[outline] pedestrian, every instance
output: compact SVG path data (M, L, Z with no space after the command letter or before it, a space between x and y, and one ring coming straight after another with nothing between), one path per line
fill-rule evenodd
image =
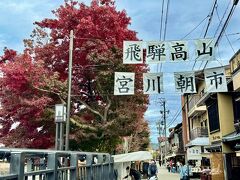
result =
M169 173L170 171L170 165L168 160L166 163L166 164L168 171Z
M159 156L159 165L161 168L162 163L161 156Z
M156 162L154 160L152 161L151 162L148 169L148 173L150 180L151 178L154 179L155 178L156 179L158 171L157 168Z
M149 162L143 162L143 167L142 168L144 177L148 177L148 174Z
M126 171L129 173L122 179L128 179L126 178L130 177L134 180L141 180L141 173L138 171L132 168L129 167L129 165L126 169Z
M170 168L170 172L172 172L172 168L173 164L172 158L169 163Z
M180 162L179 170L180 174L180 180L189 180L190 178L191 173L192 175L191 168L188 164L183 163L185 162Z
M177 161L176 166L177 170L176 168L176 172L180 173L179 172L180 163L181 162Z

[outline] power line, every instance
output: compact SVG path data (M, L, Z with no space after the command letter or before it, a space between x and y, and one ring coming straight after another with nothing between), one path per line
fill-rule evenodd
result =
M168 123L167 128L169 127L175 122L182 110L182 106L181 109L180 107L173 119Z
M217 3L217 0L215 0L210 14L209 19L206 30L204 36L205 37L206 37L210 24L212 19L215 7Z
M167 39L166 38L167 26L168 20L168 16L169 8L170 0L167 0L167 5L165 17L165 22L164 31L163 40ZM160 73L162 70L163 64L161 64L160 67Z
M162 40L162 36L163 32L162 34L163 25L164 11L165 0L162 0L161 16L160 25L160 41ZM157 72L161 72L162 66L162 64L159 65L158 63L157 68Z
M165 21L164 34L163 40L167 39L166 38L167 25L168 21L168 16L169 8L170 0L168 0L167 3L167 8L166 12Z
M208 17L207 15L205 18L201 20L201 22L197 25L188 33L182 38L180 39L182 40L186 38L188 36L200 26Z
M215 38L217 33L220 28L224 18L226 14L228 9L229 9L231 2L230 0L228 4L228 5L224 12L222 17L216 30L214 34L214 38ZM200 70L203 63L203 61L202 61L199 67ZM218 2L215 7L216 8L216 12L217 12Z
M181 106L176 113L176 117L175 115L174 117L169 123L167 126L169 128L177 119L179 115L182 111L183 108L185 108L186 104L192 100L194 96L191 96L189 100L188 100L182 105Z
M218 31L219 30L224 18L226 14L228 9L229 9L231 2L230 0L228 4L228 5L223 14L218 26L215 32L214 36L215 38ZM218 3L216 7L217 9L218 5Z
M209 27L211 23L215 8L217 4L217 0L215 0L213 4L213 6L208 16L209 18L207 26L203 37L205 38L207 34ZM192 70L193 70L196 64L197 60L196 58L195 61L193 65ZM202 64L201 62L201 64L200 67Z
M169 127L174 123L172 122L176 122L175 121L179 115L182 109L181 107L180 107L175 114L172 119L168 124L167 127Z
M164 4L165 0L162 0L162 4L161 15L160 28L160 41L162 38L162 31L163 23L164 9Z
M226 19L221 31L216 41L215 46L217 46L221 39L223 35L223 33L224 33L229 22L231 17L232 17L232 15L236 7L236 6L237 5L233 4L229 13L227 19Z
M215 47L218 45L227 27L231 17L232 17L232 15L235 9L238 2L238 0L234 0L234 1L231 8L227 18L225 21L225 22L221 30L217 39L215 43ZM205 64L203 69L205 69L209 61L208 60Z
M225 34L229 36L235 35L239 35L240 33L240 32L236 32L238 33L233 33Z
M228 42L230 46L233 51L234 55L235 53L235 51L229 39L227 34L226 33L225 31L224 34L225 35ZM217 7L216 10L217 16L220 22L220 18Z
M165 40L166 32L167 20L168 10L169 4L169 0L167 0L167 11L165 17L165 25L163 28L164 22L163 24L164 15L164 11L165 1L163 0L162 3L162 9L161 13L162 12L161 16L161 20L160 33L160 40L162 40L162 36L163 36L163 40ZM158 64L157 69L158 70L156 71L161 72L162 68L162 66L164 65L160 64L160 69ZM162 32L162 30L164 27L164 32Z

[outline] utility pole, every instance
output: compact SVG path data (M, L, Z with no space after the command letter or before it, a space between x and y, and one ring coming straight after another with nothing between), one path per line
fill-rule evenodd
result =
M166 161L167 149L167 141L166 126L166 113L169 113L169 110L166 110L166 102L164 98L162 101L163 111L160 111L161 114L163 114L164 128L165 143L165 147L164 158L165 160L164 161L166 165Z
M159 136L158 143L159 141L159 156L160 154L159 161L161 161L162 163L163 159L163 155L162 151L161 142L162 138L161 140L162 135L162 131L161 120L160 120L156 123L157 127Z
M68 90L67 107L67 111L66 128L66 134L65 145L65 149L66 151L69 150L69 137L70 121L70 115L71 99L71 92L72 76L72 59L73 43L73 30L71 30L70 32L70 36L69 53L69 61L68 78Z

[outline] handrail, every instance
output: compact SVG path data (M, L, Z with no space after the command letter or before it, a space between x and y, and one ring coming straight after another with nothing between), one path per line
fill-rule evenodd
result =
M208 137L208 128L206 127L197 127L195 128L190 131L190 135L191 139L192 140L198 137Z
M3 158L8 156L10 160L9 162L10 166L8 174L0 175L0 179L6 179L10 180L17 179L36 179L43 180L41 179L56 180L54 179L63 180L61 179L68 180L76 179L85 180L114 180L113 158L107 153L103 153L71 151L40 150L32 149L0 148L0 154Z

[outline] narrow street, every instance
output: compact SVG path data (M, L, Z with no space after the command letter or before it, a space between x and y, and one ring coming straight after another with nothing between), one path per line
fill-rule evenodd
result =
M179 173L172 173L168 172L168 170L163 166L159 167L161 166L158 166L158 180L180 180L180 176ZM191 180L199 180L199 178L191 178Z
M163 166L159 167L161 166L158 166L158 180L179 180L180 178L179 173L172 173L168 172L168 170Z

